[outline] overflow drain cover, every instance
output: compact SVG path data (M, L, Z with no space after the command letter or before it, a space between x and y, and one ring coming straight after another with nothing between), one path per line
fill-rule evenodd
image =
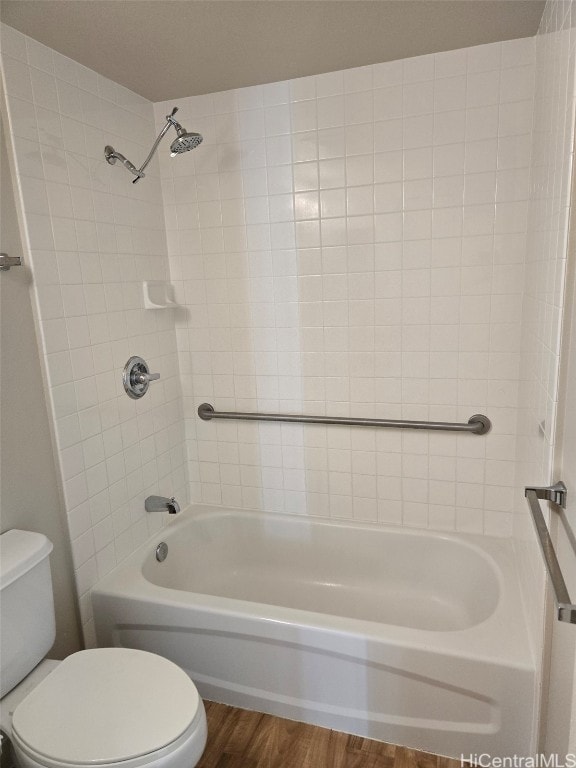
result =
M158 562L163 562L166 558L168 554L168 546L164 541L158 544L156 551L156 558Z

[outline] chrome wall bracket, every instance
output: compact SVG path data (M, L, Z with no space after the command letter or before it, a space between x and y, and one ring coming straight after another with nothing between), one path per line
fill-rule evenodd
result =
M144 396L148 389L150 382L160 378L160 373L150 373L148 365L140 356L133 356L127 362L123 371L123 383L126 393L133 399L138 399Z
M2 252L0 255L0 271L8 271L11 267L16 266L21 266L22 262L20 257L16 256L10 256L7 254Z
M576 604L572 603L569 594L540 505L539 499L549 500L561 507L566 507L567 490L564 482L560 481L548 487L525 487L525 493L533 519L537 537L554 593L558 621L576 624Z
M567 493L567 489L562 480L550 486L528 487L525 488L525 497L529 491L533 491L538 499L550 501L565 509L566 507Z

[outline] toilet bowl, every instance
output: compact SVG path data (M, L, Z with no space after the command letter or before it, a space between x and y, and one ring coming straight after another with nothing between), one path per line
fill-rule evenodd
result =
M142 651L120 648L105 648L78 652L68 657L60 664L18 704L12 715L12 743L21 768L85 768L96 765L102 768L148 766L156 768L189 768L197 763L204 749L207 733L204 707L196 688L187 675L173 663L157 655Z
M10 531L0 536L1 646L0 724L11 740L18 768L134 768L141 766L156 768L194 768L201 757L207 738L206 714L198 691L186 673L171 661L152 653L128 648L100 648L76 652L60 662L41 661L52 643L54 634L52 594L48 561L51 544L42 535L20 531Z

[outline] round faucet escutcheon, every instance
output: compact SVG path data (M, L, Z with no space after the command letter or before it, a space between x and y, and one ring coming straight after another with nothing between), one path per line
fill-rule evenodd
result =
M144 359L138 356L131 356L127 362L123 370L123 382L124 388L129 397L133 399L138 399L144 396L148 390L151 381L157 380L161 377L159 373L151 373L148 365Z

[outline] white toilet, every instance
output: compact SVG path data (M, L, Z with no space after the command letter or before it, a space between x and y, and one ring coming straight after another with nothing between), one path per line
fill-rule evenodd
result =
M42 534L12 529L0 537L0 726L12 742L17 763L22 768L137 768L193 768L199 760L206 744L207 728L204 705L192 681L179 667L161 656L143 651L121 648L92 649L72 654L61 662L43 660L55 638L55 620L49 558L53 544Z

